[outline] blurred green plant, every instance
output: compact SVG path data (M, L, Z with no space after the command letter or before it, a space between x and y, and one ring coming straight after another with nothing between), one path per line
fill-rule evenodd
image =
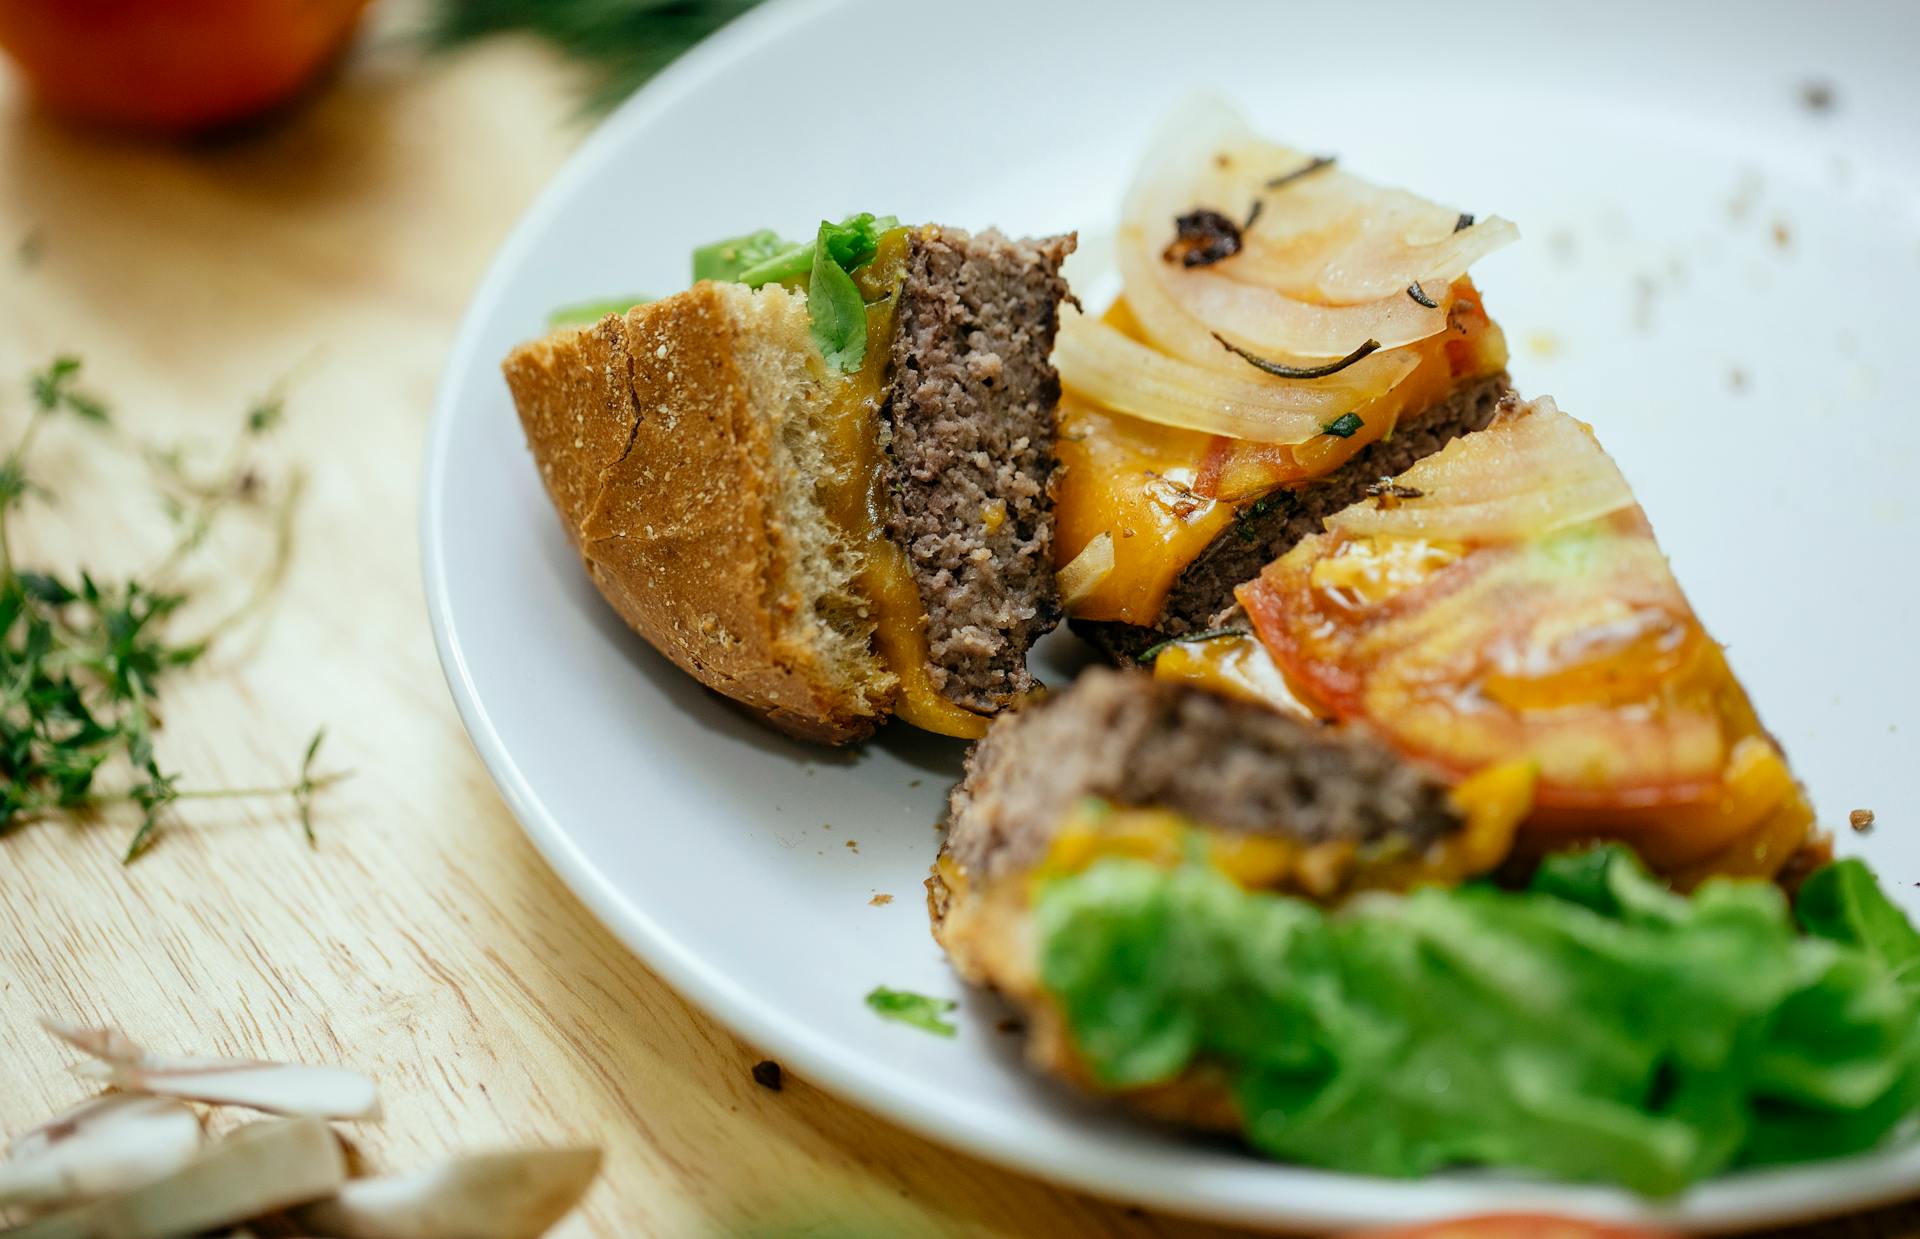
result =
M436 0L427 34L430 46L444 51L501 33L526 32L544 39L586 68L589 80L584 110L597 114L611 109L692 46L755 4L758 0Z

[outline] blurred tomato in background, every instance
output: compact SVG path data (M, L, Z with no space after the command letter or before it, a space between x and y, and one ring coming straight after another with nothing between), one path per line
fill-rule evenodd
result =
M0 46L18 63L39 99L62 114L90 121L165 133L187 133L242 121L287 100L327 65L349 38L368 0L0 0Z

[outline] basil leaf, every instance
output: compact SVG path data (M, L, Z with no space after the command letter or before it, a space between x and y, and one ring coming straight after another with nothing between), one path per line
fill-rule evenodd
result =
M548 317L548 326L553 327L572 325L591 325L610 314L619 315L636 305L645 304L656 299L648 297L635 295L628 297L586 302L555 308Z
M710 280L725 282L740 281L742 273L784 251L796 248L770 230L762 229L746 235L714 242L694 249L692 259L693 281Z
M849 273L872 259L877 250L880 236L888 230L898 226L898 220L892 216L875 216L870 213L860 213L834 225L823 224L819 243L825 244L836 262Z
M838 224L823 221L814 241L781 248L742 270L734 278L753 287L803 276L811 272L817 247L824 245L832 260L848 273L870 261L877 250L880 235L899 224L895 217L862 213L849 217Z
M858 369L864 360L866 347L866 315L864 302L850 275L832 258L825 234L832 225L822 222L820 240L815 249L808 289L808 303L813 339L829 367L844 373Z
M957 1030L953 1024L941 1018L944 1013L954 1010L957 1004L951 1000L939 999L909 991L895 990L879 985L865 997L866 1004L878 1015L937 1035L952 1038Z
M1908 990L1920 990L1920 934L1879 886L1871 870L1858 859L1844 859L1821 868L1804 880L1794 905L1797 918L1809 934L1859 948L1889 968Z

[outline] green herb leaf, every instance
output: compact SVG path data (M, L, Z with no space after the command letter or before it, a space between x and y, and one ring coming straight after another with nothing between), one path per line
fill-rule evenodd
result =
M635 295L627 297L598 300L559 307L551 312L548 319L549 328L573 325L585 326L595 324L608 315L621 315L635 306L650 302L653 298Z
M256 402L249 410L246 416L246 429L248 434L258 436L267 434L278 428L284 422L284 396L276 392Z
M711 280L726 282L738 282L744 272L784 251L800 248L784 240L771 230L762 229L742 236L715 242L696 248L692 258L692 281Z
M1249 635L1244 629L1232 628L1218 628L1172 637L1149 646L1137 656L1136 661L1142 664L1150 664L1169 647L1182 644L1202 643L1230 636L1244 636Z
M813 340L830 368L843 372L857 370L864 360L867 340L865 304L852 278L832 257L825 233L832 226L823 222L808 284L808 305Z
M1354 412L1347 412L1322 427L1322 433L1341 438L1349 438L1364 425L1363 420Z
M1368 339L1346 356L1317 366L1299 366L1262 357L1230 341L1216 331L1211 335L1221 346L1262 372L1279 378L1305 380L1326 377L1340 372L1369 356L1380 348L1378 340Z
M1617 847L1547 862L1528 891L1430 888L1328 912L1304 900L1247 891L1200 862L1169 869L1115 857L1039 886L1033 911L1039 970L1089 1071L1109 1088L1169 1084L1202 1062L1227 1082L1254 1146L1274 1156L1353 1173L1416 1176L1462 1163L1512 1167L1666 1194L1733 1166L1823 1159L1874 1146L1920 1105L1920 998L1901 982L1912 931L1889 920L1863 870L1844 869L1821 880L1804 915L1846 937L1799 936L1778 887L1760 881L1711 881L1690 897L1667 890Z
M30 390L36 410L42 414L68 412L88 422L105 425L109 420L107 406L98 398L77 389L76 384L82 366L78 358L63 355L55 359L47 369L31 377Z
M865 1000L868 1007L884 1018L904 1023L940 1036L953 1037L957 1031L954 1025L941 1018L944 1013L954 1010L957 1004L951 1000L938 999L909 991L894 990L881 985L869 993Z
M1832 863L1810 874L1800 887L1795 904L1796 917L1808 933L1860 949L1887 967L1909 990L1920 990L1920 933L1880 887L1870 869L1861 860L1849 858Z
M742 270L736 278L752 287L808 276L815 265L817 252L823 246L833 262L849 273L871 260L877 250L879 238L884 232L900 225L895 217L861 213L836 224L823 220L814 240L789 246Z

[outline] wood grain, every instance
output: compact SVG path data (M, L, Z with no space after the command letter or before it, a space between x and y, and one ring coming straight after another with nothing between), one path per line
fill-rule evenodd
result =
M424 65L402 37L417 11L391 3L334 82L273 127L208 145L160 146L66 129L34 110L9 78L0 79L0 435L25 415L18 382L57 352L76 352L134 432L157 439L223 437L251 398L285 379L290 420L282 447L311 471L295 565L269 625L178 685L169 702L160 752L194 784L283 778L316 724L331 726L327 763L354 771L322 804L317 851L276 808L199 806L182 816L147 859L122 869L127 822L34 826L0 842L0 1131L15 1133L81 1097L66 1052L32 1026L35 1014L116 1023L155 1048L351 1063L382 1081L386 1119L352 1129L357 1148L374 1167L418 1166L460 1149L520 1142L595 1141L609 1151L605 1174L562 1235L1211 1235L1224 1231L1094 1201L955 1155L839 1102L791 1075L777 1094L750 1079L758 1054L686 1004L616 943L555 880L513 824L467 744L442 683L424 616L416 557L417 480L431 395L463 303L513 220L582 134L569 72L535 47L510 41ZM158 524L136 486L79 433L53 433L40 467L67 495L21 522L29 560L138 564ZM1920 1231L1914 1213L1883 1213L1844 1233L1879 1237ZM222 554L259 554L238 538Z

